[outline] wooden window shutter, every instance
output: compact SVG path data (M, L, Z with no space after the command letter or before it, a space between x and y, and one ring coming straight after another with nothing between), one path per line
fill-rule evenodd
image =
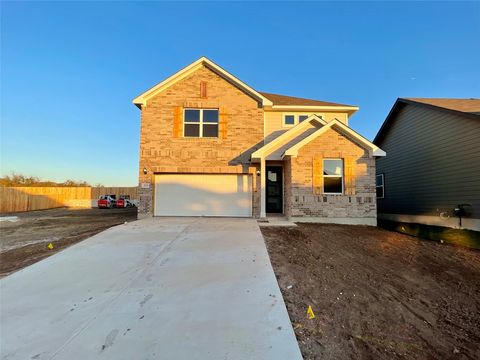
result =
M176 107L174 108L173 121L173 137L178 138L183 136L183 123L182 108L180 107Z
M313 159L312 178L313 193L314 195L318 195L323 193L323 157L319 155L315 155Z
M228 138L227 137L228 123L228 116L225 108L223 107L222 106L219 110L219 138L224 139Z
M348 195L355 195L356 191L355 182L355 167L356 161L354 157L345 157L344 160L344 176L345 194Z
M205 81L201 81L200 84L200 98L205 99L207 98L207 82Z

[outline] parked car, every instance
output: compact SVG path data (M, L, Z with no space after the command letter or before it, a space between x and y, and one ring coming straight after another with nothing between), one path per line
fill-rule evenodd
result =
M128 195L120 195L120 197L116 202L116 207L119 208L135 207L135 204L130 200L130 196Z
M116 202L115 195L101 195L97 203L99 209L100 208L113 208L116 206Z

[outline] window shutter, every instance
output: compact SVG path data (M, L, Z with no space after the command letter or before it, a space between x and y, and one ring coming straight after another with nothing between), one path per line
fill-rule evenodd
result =
M182 112L182 108L180 107L176 107L174 108L173 121L173 137L178 138L183 136L183 125Z
M319 155L315 155L313 159L313 171L312 177L313 193L314 195L318 195L323 193L323 160L322 156Z
M219 138L224 139L228 138L227 137L228 123L228 117L225 107L224 109L223 107L219 109Z
M344 174L345 194L348 195L355 195L356 191L355 182L355 167L356 161L354 157L347 157L345 158L344 159Z

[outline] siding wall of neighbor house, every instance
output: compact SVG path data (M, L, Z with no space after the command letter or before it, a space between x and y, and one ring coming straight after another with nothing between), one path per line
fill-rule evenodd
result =
M267 143L280 135L287 130L291 128L291 126L284 126L283 123L284 115L311 115L316 114L322 117L326 122L333 120L335 118L344 123L347 124L348 117L348 113L344 112L326 112L298 111L281 111L265 110L265 136L267 140L266 143Z
M139 217L153 216L153 189L154 173L256 173L258 166L249 164L251 153L263 145L263 110L255 100L207 68L203 67L146 101L148 106L142 108L141 123L139 178L140 185L139 190L140 201ZM226 138L210 139L174 137L174 112L177 107L214 108L221 108L221 112L226 114L227 122ZM253 176L253 216L259 216L260 194L258 176ZM200 81L207 82L207 99L200 98ZM143 167L148 170L147 176L143 172Z
M286 194L285 202L286 206L286 216L291 217L309 217L321 220L336 219L336 223L343 219L348 223L358 223L376 225L375 179L375 159L369 156L368 151L364 149L345 136L330 128L329 130L300 149L297 157L286 161L285 168L285 185L291 189ZM319 155L323 158L340 158L353 157L355 161L355 186L356 190L354 195L316 195L313 191L313 158Z
M451 210L459 204L464 203L472 204L471 210L473 218L480 218L480 119L475 119L439 110L413 105L403 105L385 136L377 145L387 152L387 157L376 159L377 174L385 173L385 199L378 199L378 212L388 214L428 215L438 217L441 212Z

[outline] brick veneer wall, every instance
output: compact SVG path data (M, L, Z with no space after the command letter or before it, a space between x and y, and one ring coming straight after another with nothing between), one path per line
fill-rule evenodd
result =
M291 185L291 189L286 191L285 208L286 216L291 217L301 216L323 218L350 219L368 218L376 219L375 159L369 156L369 152L334 130L329 130L299 150L298 156L287 160L285 164L285 187ZM324 158L337 158L352 157L357 158L355 168L356 177L355 179L356 191L355 195L314 195L312 186L313 164L314 155L320 155ZM374 219L364 223L375 223Z
M203 67L148 100L146 106L142 107L140 141L139 182L139 218L153 216L154 173L251 173L253 178L253 215L259 217L260 185L256 175L257 166L250 163L250 154L263 145L263 110L257 101L206 67ZM173 137L174 112L176 107L209 108L223 108L227 116L227 135L225 139L217 139ZM207 82L207 99L200 98L200 81ZM142 173L144 168L148 170L147 174Z

